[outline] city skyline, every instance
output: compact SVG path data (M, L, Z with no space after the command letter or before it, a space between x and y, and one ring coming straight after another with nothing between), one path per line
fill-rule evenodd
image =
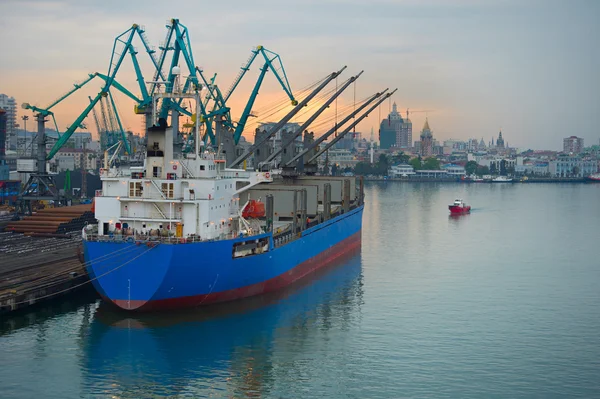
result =
M0 92L16 98L19 106L17 120L32 113L19 108L23 101L45 106L92 72L106 72L114 38L135 23L145 25L151 44L156 45L163 39L166 19L176 17L189 28L196 62L211 76L217 71L220 87L229 85L253 46L260 44L280 54L293 89L298 90L346 64L348 68L340 82L364 69L366 74L357 81L357 101L385 87L400 89L392 98L403 115L409 107L414 126L422 127L427 115L436 126L435 135L437 140L495 137L501 128L511 146L522 148L561 149L563 138L573 135L584 138L587 145L598 143L597 117L599 85L593 74L600 62L600 58L593 44L600 31L594 20L600 5L591 1L563 2L532 1L525 4L510 0L481 3L466 1L331 2L305 2L301 4L266 1L255 4L239 3L227 10L227 18L205 18L220 12L217 4L208 4L195 11L185 0L177 10L159 3L140 8L133 4L106 1L101 4L64 1L5 1L0 4L1 37L11 37L0 44L5 61L0 68ZM98 92L99 84L80 95L76 95L55 108L60 129L69 125L87 104L87 96ZM253 67L231 101L234 117L239 114L257 76L257 66ZM272 76L267 76L256 107L265 107L283 94ZM139 133L142 122L132 111L133 103L118 97L119 110L127 128ZM366 133L380 124L379 113L374 112L356 129ZM130 60L118 81L136 88ZM353 105L353 92L350 88L339 101L338 109ZM381 105L381 117L388 116L388 102ZM34 6L40 13L31 13Z

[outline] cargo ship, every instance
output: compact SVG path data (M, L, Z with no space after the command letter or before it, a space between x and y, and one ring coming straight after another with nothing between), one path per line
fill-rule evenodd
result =
M123 309L141 311L185 308L249 297L274 291L307 277L333 260L360 247L364 193L362 180L351 177L320 176L301 174L286 176L279 170L228 168L224 155L208 148L197 128L191 149L176 153L172 142L176 129L162 120L147 129L147 147L143 166L113 167L105 153L104 167L100 171L102 187L96 194L93 206L97 224L89 225L82 230L85 264L92 283L103 299Z

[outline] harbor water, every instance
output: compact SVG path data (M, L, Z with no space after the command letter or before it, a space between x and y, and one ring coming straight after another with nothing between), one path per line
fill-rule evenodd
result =
M600 184L480 184L367 182L361 251L340 260L310 280L270 295L190 311L148 315L126 314L87 295L58 302L18 316L0 316L0 386L1 398L146 398L150 397L279 398L600 398ZM447 206L459 197L473 207L470 214L451 217Z

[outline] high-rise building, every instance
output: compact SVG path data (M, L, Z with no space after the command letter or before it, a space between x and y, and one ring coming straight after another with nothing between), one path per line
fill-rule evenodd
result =
M15 149L17 140L16 133L16 124L17 110L16 103L15 99L4 94L0 94L0 107L6 111L6 149Z
M429 157L433 155L433 135L428 123L427 117L420 135L420 153L422 157Z
M412 123L408 118L408 112L406 119L402 118L401 114L397 110L397 105L395 102L393 105L392 111L387 118L381 121L380 126L380 149L388 149L392 147L409 148L412 146Z
M584 139L575 136L571 136L563 139L563 152L568 153L578 154L582 152L584 147Z

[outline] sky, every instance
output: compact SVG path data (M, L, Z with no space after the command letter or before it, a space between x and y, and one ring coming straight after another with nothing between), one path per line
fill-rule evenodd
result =
M399 89L392 98L404 116L408 107L415 140L427 116L435 139L496 139L500 128L510 147L560 150L563 138L574 135L585 138L585 145L599 144L600 78L600 49L600 0L368 0L313 0L295 1L271 0L212 2L193 0L167 1L75 0L1 0L0 11L0 92L15 97L18 104L25 102L45 107L92 72L107 72L115 38L136 23L144 26L150 43L156 46L164 39L169 18L178 18L189 30L195 63L209 76L218 73L216 81L223 90L229 86L255 46L260 45L280 55L293 91L297 92L343 66L348 67L337 80L337 85L364 69L363 75L337 100L338 120L359 101L385 88ZM259 121L270 121L292 109L289 105L271 117L266 110L286 97L272 74L267 74L247 129L248 138ZM101 81L91 83L54 108L60 130L67 128L100 89ZM259 73L260 63L256 61L229 101L234 119L240 115ZM133 102L122 96L115 99L126 128L140 133L143 121L133 113ZM369 140L371 128L377 136L379 118L386 118L392 104L387 100L356 128ZM125 59L116 79L139 94L130 57ZM336 105L329 107L315 133L324 133L334 122ZM151 79L152 71L140 41L135 42L146 81ZM85 122L91 132L96 130L91 116ZM19 117L32 114L19 108ZM294 118L302 122L310 113ZM314 101L310 111L323 102Z

